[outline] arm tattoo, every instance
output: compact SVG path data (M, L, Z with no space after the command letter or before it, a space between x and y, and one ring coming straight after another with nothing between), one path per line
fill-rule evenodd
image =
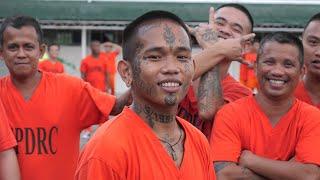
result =
M214 169L216 174L221 170L228 166L232 164L232 162L215 162L214 165Z
M223 103L223 97L220 80L220 74L219 65L217 65L212 69L207 72L202 76L201 76L198 94L199 111L202 112L211 111L215 112L213 114L217 113L216 112Z
M202 38L204 41L212 43L212 44L216 42L217 40L218 42L218 37L216 33L211 29L206 29L204 33L202 34Z

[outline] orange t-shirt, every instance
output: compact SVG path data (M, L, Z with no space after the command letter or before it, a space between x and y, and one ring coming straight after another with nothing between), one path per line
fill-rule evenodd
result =
M91 55L87 56L86 58L82 60L80 68L81 73L84 73L86 77L85 76L85 81L89 82L92 86L99 89L103 91L106 91L106 83L107 63L106 56L101 53L100 54L98 58L95 58Z
M23 180L46 180L73 179L76 167L76 164L79 153L79 137L82 130L92 125L102 122L109 114L115 102L115 98L91 86L78 78L62 74L58 74L42 72L42 76L39 84L29 100L25 100L22 95L14 85L9 75L0 80L0 97L5 105L6 113L14 130L15 137L18 143L17 154Z
M8 149L12 148L17 145L17 144L11 129L10 128L7 116L5 112L5 110L1 101L0 102L0 152L4 151Z
M298 162L305 163L312 163L320 166L320 155L319 151L320 143L320 111L314 107L299 100L295 99L294 103L290 110L284 115L281 118L275 127L272 127L271 123L256 101L253 95L226 105L217 113L210 141L213 153L213 161L226 161L237 162L242 150L250 150L256 155L275 160L287 161L294 157Z
M257 87L257 81L254 70L252 68L248 68L247 65L241 64L240 67L240 82L246 86L251 89L253 89ZM244 59L249 62L252 63L254 63L256 61L257 55L256 53L247 53L244 55Z
M190 87L186 96L179 105L178 112L178 116L179 116L185 119L191 123L203 132L209 140L210 136L212 127L212 122L203 122L199 117L197 102L197 99L194 92L192 87ZM223 93L223 98L226 103L232 102L243 97L249 96L252 95L252 91L237 81L231 76L229 74L222 80L221 84Z
M295 93L295 97L300 100L305 102L318 108L319 110L320 108L320 104L314 104L312 101L312 100L305 87L303 81L300 81L297 87L296 88Z
M107 64L107 69L108 73L113 74L117 73L116 72L116 57L118 56L119 52L117 51L112 51L114 52L104 53L102 54L106 56L107 63L108 65Z
M210 149L206 138L194 127L183 119L177 118L183 128L185 133L184 154L183 160L180 168L177 168L174 162L164 148L160 141L149 126L135 113L130 108L125 108L121 114L114 119L109 121L99 128L97 132L84 149L80 156L75 179L84 180L92 179L97 180L102 180L106 179L111 180L132 180L136 179L143 180L162 179L175 180L173 179L190 180L199 179L204 180L215 179Z
M64 67L62 63L58 61L57 60L54 64L52 61L48 60L44 60L44 61L39 62L39 69L40 69L47 72L58 73L63 73L64 71Z

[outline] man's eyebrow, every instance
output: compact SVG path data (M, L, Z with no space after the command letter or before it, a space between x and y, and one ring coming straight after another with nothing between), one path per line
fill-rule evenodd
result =
M308 39L315 39L319 41L320 39L320 37L312 35L308 35L307 38Z
M161 47L157 46L155 47L151 47L145 50L145 53L156 51L163 52L164 51L164 47Z
M214 20L218 20L227 21L225 18L221 17L218 17Z
M238 23L234 23L233 26L235 26L241 29L241 31L243 31L243 27L239 24Z
M190 51L191 53L191 48L189 47L184 46L180 46L176 48L175 47L175 52L180 51Z

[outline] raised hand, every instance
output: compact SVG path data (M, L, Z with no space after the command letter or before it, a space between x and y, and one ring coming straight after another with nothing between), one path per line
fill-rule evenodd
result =
M194 28L189 27L189 30L192 35L194 35L200 46L201 47L204 49L205 49L211 46L218 41L218 37L216 32L214 30L214 9L212 6L209 11L209 19L208 23L200 23L199 26L198 26Z

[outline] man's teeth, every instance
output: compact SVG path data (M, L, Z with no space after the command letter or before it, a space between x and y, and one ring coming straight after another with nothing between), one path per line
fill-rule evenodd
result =
M285 83L283 80L269 80L270 82L274 84L281 85Z
M164 82L166 83L161 83L161 86L164 87L178 87L179 85L179 83L175 82Z

